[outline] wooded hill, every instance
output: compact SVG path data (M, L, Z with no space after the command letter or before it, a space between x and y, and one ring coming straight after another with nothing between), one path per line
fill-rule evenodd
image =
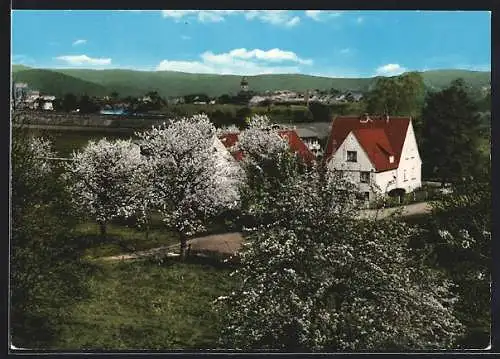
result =
M21 65L12 65L13 80L19 82L26 82L33 88L45 93L61 96L66 93L85 94L92 96L104 96L116 91L121 97L130 96L140 96L150 91L157 91L162 97L179 96L195 93L204 93L210 96L219 96L223 94L237 93L240 89L241 76L233 75L197 74L167 71L140 71L115 69L107 70L67 69L43 69L31 68ZM367 78L333 78L296 74L269 74L267 75L247 76L250 89L257 92L280 90L302 91L315 89L328 90L332 88L342 91L346 90L365 92L371 89L377 77ZM491 72L460 70L433 70L421 72L425 84L428 90L438 90L444 88L457 78L463 78L471 89L478 92L490 84Z

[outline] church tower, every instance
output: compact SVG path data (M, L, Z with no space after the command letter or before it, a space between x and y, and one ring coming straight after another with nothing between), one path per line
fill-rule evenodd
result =
M246 91L244 92L248 91L248 82L246 78L247 77L243 77L240 83L241 91Z

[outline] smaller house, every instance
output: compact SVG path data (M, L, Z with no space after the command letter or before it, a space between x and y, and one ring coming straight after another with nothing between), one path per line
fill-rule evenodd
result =
M41 96L40 101L43 110L52 111L54 110L54 108L53 104L56 98L57 97L49 95L48 95Z
M309 149L316 157L323 156L323 150L321 147L321 136L316 132L308 128L302 127L295 127L294 125L294 130Z
M312 163L316 157L312 151L308 147L301 139L298 135L295 130L285 129L281 129L277 131L279 136L288 142L291 151L295 153L306 163ZM219 138L225 147L228 149L232 147L238 143L239 133L235 132L231 133L226 133L219 136ZM241 151L237 151L232 153L233 157L238 161L243 159L244 155Z

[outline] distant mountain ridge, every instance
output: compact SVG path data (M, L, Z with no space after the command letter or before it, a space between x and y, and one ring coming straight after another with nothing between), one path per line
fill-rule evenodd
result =
M198 74L167 71L139 71L118 69L100 70L76 69L44 69L32 68L22 65L12 65L13 81L25 82L44 93L48 93L59 96L69 92L94 96L103 96L115 91L122 97L129 96L140 96L150 91L157 91L162 97L179 96L196 93L204 93L210 96L218 96L228 93L237 93L240 89L241 75ZM246 76L251 90L259 92L282 90L302 91L316 89L324 90L334 88L343 91L368 91L377 78L333 78L299 74L270 74L266 75ZM491 80L491 73L484 71L448 70L433 70L421 72L428 89L436 90L448 85L456 78L463 78L468 85L477 90L489 85Z

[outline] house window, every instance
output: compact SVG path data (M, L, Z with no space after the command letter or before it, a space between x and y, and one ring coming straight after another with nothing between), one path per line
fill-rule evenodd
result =
M357 199L360 200L368 201L370 196L370 193L368 192L359 192L361 193L357 193L356 196Z
M355 151L347 151L347 162L357 162L357 152Z
M407 177L407 173L406 168L403 172L403 179L404 181L408 181Z
M416 179L415 168L413 167L411 171L411 176L412 178L410 179L414 180Z
M365 171L361 171L363 172L360 172L360 182L363 183L370 183L370 172Z

